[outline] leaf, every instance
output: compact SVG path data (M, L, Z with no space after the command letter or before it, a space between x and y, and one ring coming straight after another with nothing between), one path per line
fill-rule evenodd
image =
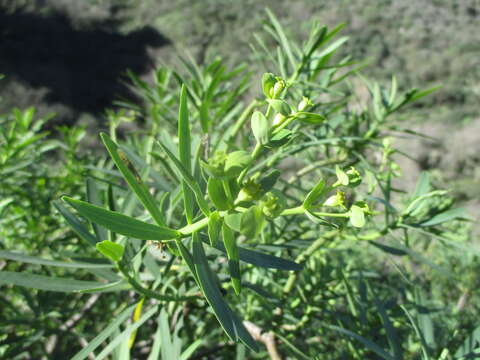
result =
M246 236L247 238L252 239L259 235L265 224L265 217L260 206L254 205L249 208L242 214L240 224L240 233Z
M209 206L203 196L202 190L199 185L188 171L184 167L182 164L168 148L160 142L157 142L170 159L181 174L183 179L191 189L195 196L197 202L201 210L205 216L209 216L210 212Z
M267 192L271 190L274 186L280 176L280 171L275 169L270 172L266 175L262 177L259 181L262 191Z
M118 244L108 240L104 240L104 241L97 243L96 246L97 250L105 256L115 262L119 262L122 259L125 249L121 244Z
M255 111L251 118L251 126L253 134L256 140L259 144L263 145L267 143L269 139L269 123L266 117L259 111Z
M227 224L222 224L222 234L224 246L226 250L227 254L230 275L232 284L237 295L241 293L241 279L239 261L239 257L238 250L234 233L231 228L226 225Z
M336 168L336 173L338 180L339 183L345 186L347 186L349 183L349 179L347 174L337 165Z
M473 332L468 336L466 338L463 344L459 347L455 353L455 359L469 359L470 357L474 360L476 351L480 345L480 326L475 328Z
M290 260L284 259L273 255L267 254L238 246L239 259L244 262L260 267L272 269L276 269L290 271L299 271L303 269L302 265ZM226 249L222 243L217 243L215 248L225 253L226 253Z
M327 328L331 329L346 335L353 338L363 344L367 348L374 352L378 355L387 360L396 360L392 355L388 353L379 346L371 341L361 336L346 329L337 326L331 325L326 325Z
M397 256L403 256L408 255L408 253L401 249L390 246L371 240L368 242L370 243L379 249L387 253Z
M281 129L281 130L274 133L272 135L268 144L266 145L271 148L279 147L287 143L292 137L292 131L287 129Z
M307 194L303 203L304 208L309 209L312 205L315 202L322 196L326 193L327 190L325 181L322 178L308 194Z
M147 311L138 321L133 323L126 327L126 329L117 336L97 355L96 360L102 360L108 355L119 345L124 341L126 341L134 331L135 331L157 312L158 308L158 304Z
M137 196L140 201L146 208L158 225L165 226L165 220L163 215L157 205L157 201L153 197L133 166L124 152L120 150L117 144L113 142L107 134L101 132L100 136L108 151L112 159L119 170L130 187Z
M188 111L187 104L187 99L186 88L184 84L182 84L180 99L180 103L178 119L179 156L180 162L188 173L191 174L192 165L191 164L191 143ZM184 201L185 214L188 223L192 223L193 216L194 200L192 191L184 180L182 180L182 185Z
M100 197L99 189L97 187L95 180L89 177L86 182L87 194L87 200L88 202L101 207L102 203ZM105 228L99 226L95 223L92 224L96 236L99 242L100 241L107 239L107 232Z
M0 271L0 285L12 285L48 291L65 292L76 292L101 286L105 284L99 282L78 280L67 278L50 277L23 272L18 272Z
M74 356L71 360L81 360L85 359L99 346L114 332L118 329L121 324L128 319L133 312L136 305L137 304L133 304L114 317L113 318L114 320L94 338L90 343Z
M26 263L34 264L51 266L69 268L81 268L85 269L100 268L111 268L114 266L110 264L104 264L81 262L69 262L53 260L44 259L36 257L25 255L24 254L5 251L0 251L0 259L6 259Z
M288 58L293 69L295 69L296 65L296 62L288 40L283 30L281 25L273 13L267 8L266 11L272 25L278 37L278 39L282 47Z
M70 226L77 235L82 239L95 246L97 240L88 230L83 223L80 222L78 218L63 205L63 204L58 201L53 201L53 204L55 207L65 219Z
M419 224L419 226L423 227L434 226L454 219L461 218L465 218L466 216L466 209L462 208L455 208L443 212L434 216L428 220Z
M364 212L361 207L360 207L356 205L352 205L350 209L350 221L352 225L352 226L360 228L364 226L365 224L365 216Z
M286 117L288 117L292 112L292 110L290 106L286 101L279 99L269 99L267 100L270 106L272 106L275 111Z
M202 291L215 314L222 327L229 337L234 341L240 340L251 349L254 351L258 351L258 347L255 341L243 326L242 322L238 320L235 315L225 302L221 294L214 276L208 264L201 241L195 239L193 242L193 257Z
M219 210L227 210L233 207L233 204L229 200L225 192L222 180L216 178L210 177L207 183L207 189L210 199L215 206Z
M301 122L307 124L313 125L317 125L322 123L327 120L326 119L323 115L314 113L306 112L299 112L294 116Z
M232 229L237 232L240 232L241 226L242 213L231 213L233 214L228 214L224 216L224 222Z
M216 211L211 213L209 217L208 226L208 236L210 241L210 245L214 248L217 243L219 238L222 226L222 219L218 211Z
M227 177L234 177L238 176L241 172L251 161L251 157L249 153L245 151L235 151L228 154L225 163L224 172Z
M85 202L64 196L62 199L71 205L83 216L107 228L112 231L126 236L144 240L164 240L178 238L182 235L176 230L147 223L125 215L98 207Z
M115 281L109 283L103 284L99 286L93 287L87 289L79 290L79 293L97 293L112 292L116 292L124 290L131 289L131 285L124 279L119 280Z
M418 182L417 182L415 191L412 197L414 199L418 197L426 194L431 190L429 173L424 171L420 175Z

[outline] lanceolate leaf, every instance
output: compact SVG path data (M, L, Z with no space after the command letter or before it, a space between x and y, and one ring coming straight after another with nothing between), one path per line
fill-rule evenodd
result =
M84 348L73 357L72 360L81 360L85 359L113 333L117 330L120 325L130 317L135 308L136 304L133 304L124 310L114 318L112 322L104 329Z
M190 131L186 89L185 85L182 85L180 97L180 104L178 122L179 153L180 161L187 172L191 175L191 171L192 167L191 162L191 146ZM185 180L182 180L182 185L184 202L185 214L188 223L192 223L193 213L193 195L192 191L187 184Z
M157 142L173 163L178 170L179 170L181 174L183 179L192 190L199 206L204 215L209 216L210 210L208 204L204 198L203 193L199 185L188 171L184 167L182 164L168 148L160 142Z
M95 246L97 239L89 231L83 223L81 223L79 219L59 201L53 201L53 204L55 207L65 219L70 226L77 235L82 239L86 241Z
M459 218L465 218L466 214L466 210L463 208L455 208L443 212L438 214L434 216L430 219L420 224L420 226L425 227L431 226L438 225L444 222Z
M290 260L284 259L273 255L267 254L249 249L244 248L239 246L238 249L239 259L244 262L257 266L265 268L276 269L290 271L299 271L303 269L302 265ZM216 244L215 248L225 253L227 252L223 244L219 242Z
M19 253L4 251L0 251L0 259L14 260L15 261L26 263L41 265L69 268L97 269L100 268L111 268L114 266L110 264L89 263L85 262L71 262L52 260L45 259L26 255Z
M91 281L85 281L68 278L51 277L23 272L18 272L0 271L0 285L12 285L48 291L65 292L77 292L83 290L100 287L104 285L103 283Z
M240 340L251 349L254 351L258 351L258 347L255 341L244 327L242 323L225 302L219 289L214 275L208 265L207 259L201 241L195 240L193 243L193 257L199 280L202 291L213 310L222 327L230 338L234 341Z
M160 211L156 201L153 197L135 169L125 153L111 140L109 136L104 133L100 134L100 135L112 159L119 170L122 174L129 186L135 193L139 199L151 215L154 220L160 225L165 225L164 217Z
M144 240L164 240L177 238L182 235L176 230L147 223L125 215L98 207L85 202L64 196L62 199L64 200L74 207L80 214L88 219L101 225L112 231L126 236Z

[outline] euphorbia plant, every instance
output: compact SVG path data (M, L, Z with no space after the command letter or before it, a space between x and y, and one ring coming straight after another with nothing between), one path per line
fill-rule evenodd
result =
M195 302L205 298L227 335L234 341L240 340L253 350L258 348L252 333L231 306L232 302L252 304L250 290L267 298L261 284L269 275L256 270L263 268L285 271L283 279L269 282L280 289L281 305L275 316L289 315L288 299L293 290L301 291L301 283L296 282L306 261L327 242L333 247L348 239L363 240L381 247L377 240L398 229L406 232L425 231L463 214L457 210L429 205L430 198L443 195L421 183L403 212L392 205L394 190L391 180L398 175L398 168L392 157L395 152L386 134L386 130L396 130L390 115L429 92L409 91L398 100L395 78L388 90L367 82L373 101L360 110L352 110L346 88L339 85L359 68L344 71L355 63L346 58L336 62L333 57L346 38L331 41L342 26L330 30L316 24L303 47L292 46L277 20L269 13L270 23L268 29L280 46L276 58L268 54L270 70L254 83L263 93L246 106L241 101L249 80L242 66L229 72L219 59L201 69L186 61L189 74L183 75L160 68L153 87L134 77L146 100L144 114L148 134L140 137L129 136L122 142L116 131L121 118L111 119L110 134L100 134L114 167L104 164L87 183L87 201L63 197L88 223L82 221L61 202L56 203L57 208L80 237L94 246L111 263L69 262L68 267L103 270L92 273L108 281L89 282L14 273L2 274L4 282L48 290L94 292L133 290L143 299L136 303L134 322L122 336L130 336L132 346L137 328L156 312L155 306L140 316L146 298L166 302ZM150 254L156 246L166 255L158 262ZM118 317L125 320L134 310L128 306ZM309 302L303 294L291 307L300 301ZM88 351L93 351L99 342L93 341ZM185 266L189 272L189 278L182 272ZM111 346L100 353L106 356ZM181 85L172 85L172 77ZM192 278L196 286L187 286ZM251 315L252 311L248 305L245 311ZM75 358L83 358L87 350ZM27 256L22 261L34 261Z

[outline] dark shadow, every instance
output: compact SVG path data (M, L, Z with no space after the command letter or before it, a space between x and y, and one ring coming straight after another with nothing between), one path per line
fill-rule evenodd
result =
M43 101L49 104L64 104L77 113L84 112L99 114L114 101L120 98L135 100L135 96L120 80L128 68L137 74L143 74L153 67L153 61L148 53L148 47L157 48L165 45L170 42L151 26L124 35L108 29L108 24L103 27L99 24L81 30L74 28L71 21L66 15L59 13L50 14L46 16L22 11L7 13L0 8L0 72L33 88L47 88L47 94Z

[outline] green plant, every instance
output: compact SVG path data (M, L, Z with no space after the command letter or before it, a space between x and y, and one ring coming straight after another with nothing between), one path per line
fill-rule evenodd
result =
M399 130L393 115L434 90L411 90L398 97L395 77L387 90L365 79L372 101L357 109L347 80L363 66L347 58L334 57L347 38L334 38L343 26L330 30L315 23L307 41L300 47L290 42L274 14L267 12L269 22L266 28L279 48L272 52L262 38L256 38L269 72L253 84L261 86L262 94L245 106L242 96L250 79L242 66L229 72L218 58L202 68L190 60L183 61L186 70L182 73L163 69L157 71L153 87L131 75L145 101L144 109L125 104L134 115L145 118L146 129L122 138L120 128L127 112L110 112L110 135L100 134L110 157L94 168L87 184L87 202L66 196L55 205L78 236L97 250L104 258L90 258L91 252L75 251L75 261L56 262L57 266L75 267L92 272L97 279L80 280L11 271L0 272L0 282L44 290L88 293L134 291L137 295L122 302L116 318L73 358L83 359L112 337L97 357L126 358L140 349L135 347L143 324L153 319L159 303L171 314L194 311L192 318L184 317L185 338L217 343L222 332L208 313L211 309L229 339L243 342L249 349L259 351L258 356L277 356L273 337L281 341L281 350L293 358L310 358L329 351L337 358L417 358L446 358L461 345L457 337L447 348L434 342L434 317L421 290L414 286L416 268L424 266L439 272L445 271L423 254L438 251L438 244L429 249L432 238L448 246L464 247L462 234L451 222L465 219L464 211L454 208L446 192L434 189L427 174L422 176L413 195L406 197L393 181L400 176L391 133ZM0 254L5 259L51 265L51 261L4 251ZM406 261L393 261L388 271L375 263L379 251ZM174 340L164 339L162 350L172 351ZM162 312L158 327L165 330L166 312ZM224 355L232 346L227 341L218 351ZM120 327L135 311L130 324L120 331ZM237 355L245 357L246 349L238 346ZM257 340L266 344L266 350L258 347ZM81 217L72 212L65 202L76 210ZM317 341L320 335L330 341ZM267 328L269 337L261 334Z

